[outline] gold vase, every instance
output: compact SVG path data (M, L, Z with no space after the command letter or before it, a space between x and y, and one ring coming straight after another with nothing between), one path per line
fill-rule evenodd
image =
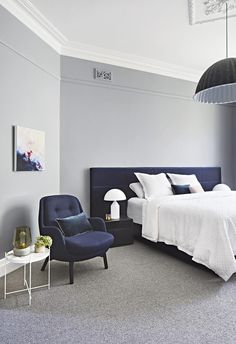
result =
M26 226L21 226L23 227L18 227L15 229L13 241L13 249L14 255L19 256L24 256L29 254L30 253L31 237L31 233L30 228Z

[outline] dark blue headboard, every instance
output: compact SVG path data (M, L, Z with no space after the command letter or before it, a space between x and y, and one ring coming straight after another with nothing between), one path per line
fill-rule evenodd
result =
M98 216L105 217L105 213L109 213L110 203L103 200L105 193L112 188L120 188L126 195L127 199L136 196L129 187L130 183L138 181L133 172L138 172L152 174L157 174L162 172L167 173L190 174L195 174L202 185L205 191L210 191L216 184L221 183L221 167L123 167L116 167L112 168L90 168L90 216ZM120 202L121 208L121 215L126 216L127 201Z

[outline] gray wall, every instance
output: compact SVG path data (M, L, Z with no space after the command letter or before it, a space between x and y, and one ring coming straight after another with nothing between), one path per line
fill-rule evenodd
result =
M14 228L20 225L30 225L34 236L38 234L37 218L38 214L38 202L41 196L59 192L59 137L60 83L59 77L60 69L60 58L55 52L5 10L0 6L0 21L1 25L0 36L0 150L1 161L0 176L0 257L12 247L12 240ZM45 131L46 135L46 172L13 172L12 167L12 128L13 124Z
M195 87L194 83L137 71L66 57L61 58L61 178L61 192L74 194L79 196L87 212L89 211L89 168L104 166L108 167L115 166L222 166L223 181L233 186L232 165L232 108L228 107L198 104L193 102L192 97ZM104 83L93 80L93 67L101 66L113 71L114 79L112 83Z

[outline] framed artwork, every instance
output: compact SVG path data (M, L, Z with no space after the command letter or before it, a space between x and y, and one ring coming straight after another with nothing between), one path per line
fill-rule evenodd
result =
M219 19L225 19L226 5L226 1L228 4L228 15L229 17L236 16L236 0L189 0L189 17L190 23L191 25L201 23L218 20Z
M43 171L45 168L45 132L37 130L23 127L19 126L15 126L14 129L14 171Z

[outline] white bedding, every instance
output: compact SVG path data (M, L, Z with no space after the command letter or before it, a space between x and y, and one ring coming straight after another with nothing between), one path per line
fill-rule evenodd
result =
M133 197L134 198L130 198L128 201L127 213L128 217L132 218L134 223L141 224L142 224L142 214L143 204L148 201L147 200L143 198Z
M176 246L181 250L192 256L193 260L206 266L211 269L222 278L227 281L236 270L236 262L234 255L236 252L236 191L221 192L213 191L204 193L169 196L161 197L143 202L142 221L142 236L147 239L155 242L160 241Z

